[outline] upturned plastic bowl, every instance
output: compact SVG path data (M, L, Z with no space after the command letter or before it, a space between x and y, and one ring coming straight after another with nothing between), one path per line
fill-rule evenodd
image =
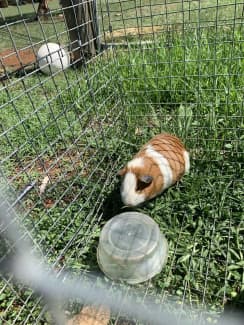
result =
M122 280L132 284L143 282L160 273L167 260L168 250L168 246L167 241L163 234L161 234L158 225L150 217L144 214L136 212L126 212L118 215L109 220L102 229L97 250L97 258L99 266L106 276L114 280Z

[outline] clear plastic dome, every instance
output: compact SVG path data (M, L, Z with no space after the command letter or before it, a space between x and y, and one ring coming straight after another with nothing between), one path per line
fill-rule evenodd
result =
M166 239L160 232L158 225L148 216L144 214L136 212L125 212L114 217L107 222L101 232L97 254L98 262L100 267L105 274L112 279L123 280L129 283L139 283L148 280L161 271L167 259L168 247Z

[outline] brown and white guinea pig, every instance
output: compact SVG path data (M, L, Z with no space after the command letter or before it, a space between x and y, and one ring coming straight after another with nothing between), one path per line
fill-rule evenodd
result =
M178 181L183 175L189 171L190 165L189 154L180 140L176 136L164 133L154 136L149 142L145 144L132 160L128 162L126 166L117 173L123 177L120 191L123 203L128 206L136 206L146 201L155 197L160 194L166 189Z

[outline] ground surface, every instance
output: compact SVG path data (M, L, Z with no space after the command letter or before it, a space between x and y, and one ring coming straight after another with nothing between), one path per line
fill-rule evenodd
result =
M137 209L151 216L159 225L169 243L169 259L162 273L140 287L146 292L156 290L160 297L174 296L179 303L209 307L214 314L234 299L242 303L244 267L243 260L244 239L243 198L244 193L243 174L244 130L243 107L244 70L243 59L244 48L240 6L233 1L231 6L218 8L213 7L217 2L226 5L227 1L192 1L190 6L197 8L183 17L182 10L182 1L174 1L177 6L157 18L162 23L191 19L199 24L196 29L186 24L186 29L178 32L181 25L159 34L152 44L131 47L126 50L116 48L99 56L83 70L69 69L50 78L41 74L28 73L23 77L14 76L4 84L0 96L1 114L0 118L1 132L0 150L1 166L9 182L19 194L32 182L36 182L34 187L22 201L20 209L24 214L24 223L44 252L47 260L59 270L69 270L80 275L81 269L90 272L100 272L96 260L96 249L101 229L107 219L124 210L121 204L116 173L152 135L164 131L175 133L184 141L191 154L191 172L179 183L154 200ZM4 324L23 323L24 319L31 324L37 320L44 323L49 319L46 313L41 314L42 307L33 293L18 286L12 287L1 281L6 290L0 295L0 316ZM139 41L135 33L151 33L152 28L140 26L153 21L151 17L135 21L135 10L130 1L122 2L128 19L124 21L118 3L110 3L113 39L118 37L127 42L125 31ZM37 22L27 22L30 38L23 23L10 28L19 50L31 42L36 44L43 41L43 34ZM45 21L42 26L49 40L58 40L53 25ZM3 28L2 51L12 48L11 41ZM50 178L43 196L39 196L39 188L47 174ZM63 35L63 22L55 22L60 38L67 41L67 35ZM197 11L199 5L209 5L208 10ZM108 14L104 11L105 27L107 32Z
M11 49L7 49L0 52L0 73L4 71L4 67L8 71L16 71L20 69L24 68L28 66L32 66L36 61L36 55L33 49L21 49L16 52L15 50ZM111 33L107 33L105 36L105 40L109 42L114 40L117 40L121 38L139 35L153 35L151 34L162 30L163 26L154 26L152 27L143 27L139 28L131 27L130 28L117 30Z
M10 50L5 50L1 52L0 53L0 72L4 71L4 67L6 70L14 71L18 70L27 66L33 65L36 61L36 56L33 50L29 49L24 50L24 49L16 51L9 49Z

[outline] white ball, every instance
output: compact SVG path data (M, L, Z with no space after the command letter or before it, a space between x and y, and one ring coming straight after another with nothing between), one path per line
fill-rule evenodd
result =
M70 58L68 53L56 43L46 43L40 47L37 53L37 58L39 66L41 70L44 74L51 74L65 69L69 67L70 62Z

